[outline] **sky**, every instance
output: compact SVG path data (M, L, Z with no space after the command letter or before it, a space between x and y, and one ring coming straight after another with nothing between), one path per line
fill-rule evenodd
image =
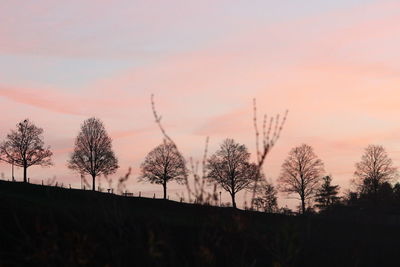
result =
M44 130L44 140L52 149L54 166L49 168L31 167L27 172L33 183L56 176L57 182L80 187L80 176L67 168L66 163L73 148L74 140L84 119L95 116L101 119L113 140L113 147L120 163L120 169L112 178L116 180L132 167L133 173L128 184L128 190L147 196L163 193L161 186L137 182L140 164L149 151L162 142L162 136L154 121L149 96L154 93L158 112L162 115L163 124L186 158L201 159L206 137L210 137L209 154L215 152L223 140L228 137L246 145L251 153L255 153L252 100L257 99L259 115L289 112L281 137L267 158L264 168L267 177L276 184L281 165L291 149L304 143L311 145L325 164L326 173L332 175L333 181L341 186L342 192L351 187L355 163L360 160L364 148L370 144L383 145L397 166L400 162L400 1L345 0L325 1L207 0L196 1L180 0L125 0L70 0L66 1L32 0L21 1L0 0L0 139L4 139L9 131L21 120L28 118ZM169 189L171 198L184 191L184 187L172 184ZM0 162L0 170L6 179L10 177L11 166ZM280 195L279 205L293 207L296 203ZM16 179L22 179L22 169L16 169ZM223 193L224 200L228 201L228 195Z

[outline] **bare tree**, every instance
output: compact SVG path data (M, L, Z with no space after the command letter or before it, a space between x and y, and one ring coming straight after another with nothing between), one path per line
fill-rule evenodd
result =
M236 208L235 196L237 192L241 191L241 190L250 188L251 184L255 181L257 173L257 165L249 163L250 154L245 146L235 142L233 139L225 139L221 145L219 150L209 158L207 166L208 172L207 178L212 182L215 182L230 194L232 199L232 206Z
M383 183L387 182L391 182L397 178L397 168L393 166L392 160L388 155L384 148L378 145L369 145L365 150L360 162L356 163L356 170L354 174L356 178L353 182L356 184L360 193L371 194L376 202L379 188Z
M161 184L163 187L163 198L166 199L167 197L167 183L171 181L175 181L179 183L184 183L186 179L187 173L186 164L184 159L177 149L175 145L166 141L161 144L148 153L144 161L141 165L141 175L139 178L140 181L149 181L150 183Z
M254 99L253 105L254 107L254 115L253 119L256 135L257 169L258 167L256 178L253 189L252 205L253 207L253 201L256 196L257 185L261 178L262 174L262 167L268 154L279 138L284 125L285 124L288 111L286 111L282 119L279 114L274 117L272 117L267 121L268 117L264 114L262 128L262 147L260 150L260 134L258 129L256 100ZM199 161L193 161L192 157L189 160L191 171L189 174L193 177L193 188L191 188L191 184L188 179L185 183L187 189L189 200L189 202L193 196L197 203L209 203L209 201L214 201L218 202L218 195L216 191L216 187L214 186L212 193L206 192L206 174L207 150L208 142L209 138L207 136L204 154L201 164L201 171L199 171ZM155 120L165 140L173 144L178 149L176 144L167 133L161 122L161 117L158 113L155 106L154 95L151 95L151 106Z
M281 173L278 181L280 185L280 190L290 195L293 194L299 195L299 199L301 200L301 208L303 215L306 210L306 201L311 200L314 196L321 180L321 176L324 171L323 163L315 154L311 146L305 144L294 148L290 152L288 157L284 162L281 168Z
M69 168L78 172L82 175L87 174L91 175L92 179L92 190L95 191L95 178L100 175L109 175L115 173L118 168L118 161L112 149L112 140L108 135L102 122L98 119L93 117L85 120L81 127L81 129L75 141L75 147L68 164Z
M265 163L266 156L269 154L272 148L276 143L279 138L287 117L288 111L285 112L281 121L279 113L275 117L271 117L268 123L268 118L265 113L263 117L262 128L262 149L260 149L260 135L257 118L257 110L256 99L253 99L253 122L255 133L256 147L257 165L258 167L257 178L254 185L252 198L251 203L251 208L253 209L255 203L258 185L260 181L263 174L262 171L263 164Z
M212 193L206 191L206 167L209 137L206 138L203 157L201 163L201 172L199 169L199 161L194 161L193 158L189 158L190 170L189 175L185 176L185 181L183 182L185 185L187 190L189 203L191 202L193 197L197 204L202 204L209 203L212 201L218 202L218 195L216 191L216 187L214 185ZM151 105L156 124L157 124L164 138L164 142L171 143L180 154L179 149L174 141L167 133L161 122L162 117L157 112L154 99L154 95L152 93L151 98ZM189 176L193 178L193 185L189 180Z
M51 159L52 153L49 146L44 148L44 143L42 135L43 133L43 129L36 126L26 118L25 120L17 124L17 129L11 131L11 133L7 135L6 139L0 146L1 159L9 163L23 168L24 173L23 176L23 181L27 183L27 168L34 165L47 166L52 165Z

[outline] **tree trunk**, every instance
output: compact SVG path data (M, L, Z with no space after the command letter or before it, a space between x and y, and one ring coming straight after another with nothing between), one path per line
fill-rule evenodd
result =
M167 197L167 183L164 179L163 188L163 198L166 199Z
M95 191L95 177L97 176L93 175L92 176L92 191Z
M232 203L232 207L236 209L237 207L236 206L235 197L235 193L231 193Z
M301 197L302 213L303 214L305 214L306 210L305 203L305 199L303 195Z
M24 169L23 180L26 184L27 181L27 165L25 162L23 168Z

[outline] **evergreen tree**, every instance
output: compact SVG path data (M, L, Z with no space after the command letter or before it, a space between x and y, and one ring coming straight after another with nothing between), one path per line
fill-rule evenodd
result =
M315 199L317 203L315 206L321 210L325 210L326 209L330 206L337 203L340 199L341 198L337 196L339 192L340 187L337 185L331 185L332 179L330 176L327 176L323 177L323 183L321 186L318 190L316 195L316 199Z

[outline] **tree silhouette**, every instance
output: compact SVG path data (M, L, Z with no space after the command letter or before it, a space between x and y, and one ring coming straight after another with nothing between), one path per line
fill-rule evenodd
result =
M400 183L398 182L396 182L393 187L392 192L393 190L393 198L395 202L400 203Z
M25 120L17 124L17 129L8 134L5 141L0 146L1 159L9 163L23 168L23 181L27 183L27 168L34 165L47 166L52 165L51 159L52 153L49 146L44 148L44 143L42 135L43 133L43 129L36 126L26 118Z
M369 195L372 196L374 203L377 199L379 188L384 182L390 182L394 180L397 176L397 168L393 166L393 162L383 147L379 145L369 145L365 150L360 162L356 163L356 170L354 174L356 178L353 182L354 182L358 189L361 194Z
M210 182L215 182L230 194L232 199L232 206L236 208L235 196L238 191L249 188L256 178L258 170L257 165L249 163L250 154L245 146L235 142L233 139L225 139L221 145L219 150L208 159L207 164L208 173L207 176Z
M316 197L315 201L317 202L316 207L320 209L320 210L324 210L331 206L332 205L337 203L340 199L341 198L337 196L339 192L340 187L337 185L331 185L332 180L331 176L326 176L322 178L323 182L321 186L317 191Z
M381 205L385 205L386 206L391 205L391 203L395 198L394 189L390 183L389 182L385 182L381 184L378 191L378 198L380 202Z
M78 171L81 175L88 174L92 176L92 190L95 191L95 178L100 175L109 175L115 173L118 168L118 161L112 149L112 141L106 131L102 122L96 118L89 118L82 124L81 129L75 141L75 145L74 150L68 163L68 167L73 170Z
M184 184L185 184L189 201L190 203L193 197L196 202L202 204L209 203L213 201L217 203L218 201L218 196L215 184L211 193L206 190L206 179L207 181L206 172L207 157L208 149L209 137L206 138L203 157L200 164L199 160L195 161L191 156L189 159L189 163L190 169L189 174L185 178ZM155 121L159 128L164 138L164 142L168 142L175 146L175 149L180 153L179 149L175 142L167 133L161 122L162 117L157 112L153 93L151 96L151 106L153 114ZM193 178L193 183L189 183L189 175Z
M174 144L166 141L161 144L148 153L144 161L141 165L141 175L139 178L140 181L149 181L150 183L161 184L163 187L163 198L166 199L167 197L167 183L173 180L179 183L183 183L186 181L187 171L184 158L179 152Z
M301 210L303 214L306 212L306 201L310 200L315 194L317 188L318 188L321 178L321 174L324 172L323 163L315 154L311 146L305 144L294 148L290 152L288 157L284 162L281 168L281 173L279 178L280 190L290 195L293 194L299 195L299 199L301 200Z
M254 206L257 208L269 213L273 213L278 211L277 198L277 191L273 185L272 183L265 182L257 186L257 195L254 200Z

